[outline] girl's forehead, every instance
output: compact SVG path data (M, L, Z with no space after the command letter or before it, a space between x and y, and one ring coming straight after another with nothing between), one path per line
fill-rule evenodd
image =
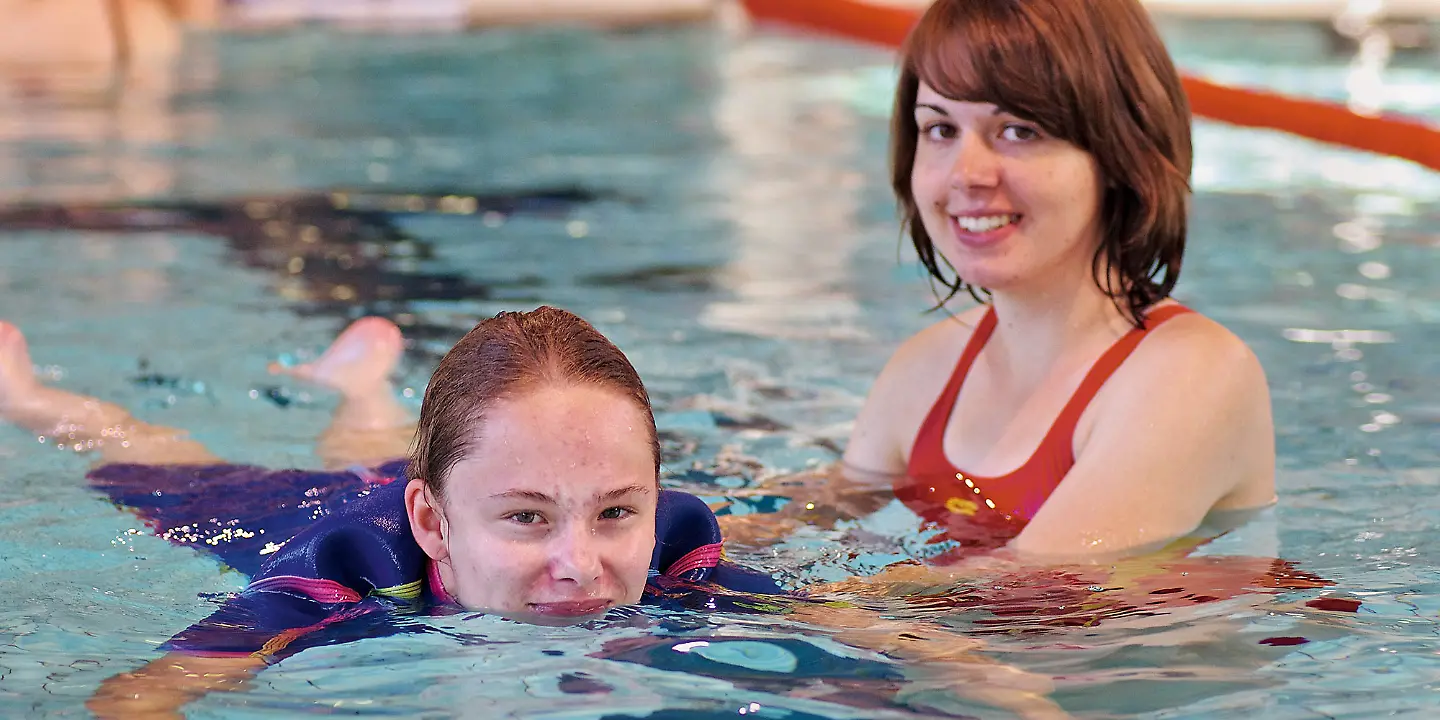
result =
M456 465L449 482L452 497L465 503L537 503L561 506L583 506L619 502L639 502L658 496L659 489L650 466L642 462L633 463L633 468L619 463L601 468L588 467L559 460L552 465L527 467L521 463L502 468L462 462Z

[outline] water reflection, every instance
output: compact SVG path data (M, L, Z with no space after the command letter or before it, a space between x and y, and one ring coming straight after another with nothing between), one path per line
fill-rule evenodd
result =
M852 274L854 256L865 237L856 229L864 177L857 168L866 166L859 138L863 125L853 108L841 100L806 97L806 88L789 68L803 64L808 54L804 45L756 37L735 40L735 45L719 59L720 88L714 106L714 121L730 151L716 158L709 170L718 195L724 198L720 212L734 227L734 257L717 276L717 283L733 292L733 298L708 303L699 321L712 328L776 337L864 337Z
M212 84L217 70L213 44L203 37L186 37L182 21L194 18L204 0L177 0L104 3L88 0L5 3L5 23L0 24L0 159L0 195L18 199L101 200L121 196L144 196L168 193L184 182L174 161L152 149L178 146L208 128L210 115L175 112L172 101L195 84Z
M475 273L454 272L435 262L435 245L407 231L398 219L414 215L453 216L459 220L491 225L517 215L562 218L581 206L614 198L611 194L572 186L483 194L449 192L429 193L336 192L274 197L205 201L179 200L147 203L23 204L0 209L0 230L95 231L139 236L137 242L150 242L159 233L199 233L224 239L233 263L273 273L275 291L293 303L300 314L352 318L366 313L388 316L406 325L407 336L418 341L452 338L453 328L426 325L408 311L416 302L501 300L516 303L538 303L545 281L538 276L496 274L488 279L474 280ZM150 287L155 283L127 282L125 286Z

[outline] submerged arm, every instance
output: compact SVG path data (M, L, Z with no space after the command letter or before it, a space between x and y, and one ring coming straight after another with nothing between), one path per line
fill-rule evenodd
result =
M856 420L841 461L823 468L780 477L736 495L781 495L791 500L777 513L721 517L726 539L734 545L761 547L777 542L795 529L806 525L828 529L840 522L868 516L894 499L894 480L905 473L908 453L923 420L950 377L933 369L953 366L984 310L980 308L941 320L902 343L877 377Z
M930 705L936 701L931 692L975 701L1006 710L1028 720L1068 718L1068 714L1047 696L1053 689L1052 680L981 655L983 642L933 623L892 619L877 611L842 603L802 604L793 609L790 617L832 632L835 639L853 647L874 651L903 662L907 677L904 694L913 696L912 703Z
M223 657L204 657L172 652L134 671L117 674L104 680L85 706L99 718L182 718L181 707L212 692L231 692L244 689L248 683L267 664L259 656Z
M731 494L735 498L784 497L787 502L776 512L720 515L717 519L728 545L752 548L766 547L780 541L802 526L832 529L840 522L861 518L883 508L893 497L893 477L848 467L842 461L817 469L779 477Z

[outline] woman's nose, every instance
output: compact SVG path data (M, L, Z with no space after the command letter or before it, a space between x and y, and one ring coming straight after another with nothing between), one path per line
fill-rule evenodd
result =
M955 156L950 173L950 185L956 189L995 187L999 179L999 158L993 147L982 136L974 132L964 132L956 146Z

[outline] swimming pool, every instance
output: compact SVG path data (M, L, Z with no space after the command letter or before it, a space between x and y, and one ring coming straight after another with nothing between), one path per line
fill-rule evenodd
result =
M555 30L387 38L299 30L278 35L216 38L189 58L175 87L129 97L118 109L82 99L5 108L0 187L17 209L0 232L0 315L26 329L37 363L56 382L127 405L149 420L186 428L230 460L314 467L311 442L325 420L330 398L264 375L266 360L315 350L348 319L369 312L395 317L413 340L404 381L416 397L438 354L484 313L550 302L584 313L631 355L655 394L671 481L716 497L765 475L832 459L874 375L896 343L927 322L928 287L898 240L884 169L887 55L843 44L764 36L739 41L700 28L610 35ZM1440 505L1440 281L1440 177L1409 165L1260 132L1200 124L1192 249L1178 295L1242 335L1270 373L1279 437L1281 502L1272 514L1211 546L1209 554L1272 552L1338 584L1326 590L1262 594L1070 629L1015 618L993 630L994 607L939 616L959 633L984 630L992 657L1056 680L1056 699L1080 717L1361 717L1435 713ZM247 692L213 694L189 707L194 718L330 714L441 717L907 717L996 713L894 675L904 669L783 617L654 611L589 629L537 629L466 616L421 620L438 631L308 650L263 672ZM154 646L210 611L212 598L244 583L201 554L167 545L83 484L84 459L0 427L6 496L0 510L0 708L25 716L76 716L100 680L154 658ZM1303 27L1189 22L1165 26L1182 66L1222 79L1342 98L1349 59L1328 55L1321 35ZM910 515L893 505L860 527L802 532L756 561L796 584L864 571L924 549ZM53 204L150 202L144 209L70 217L82 229L40 231ZM1406 88L1440 84L1434 56L1399 55L1385 77ZM434 194L435 213L361 211L410 192ZM1327 593L1363 599L1355 614L1306 610L1302 602ZM1440 119L1440 98L1397 91L1406 111ZM936 617L936 610L895 606L896 615Z

